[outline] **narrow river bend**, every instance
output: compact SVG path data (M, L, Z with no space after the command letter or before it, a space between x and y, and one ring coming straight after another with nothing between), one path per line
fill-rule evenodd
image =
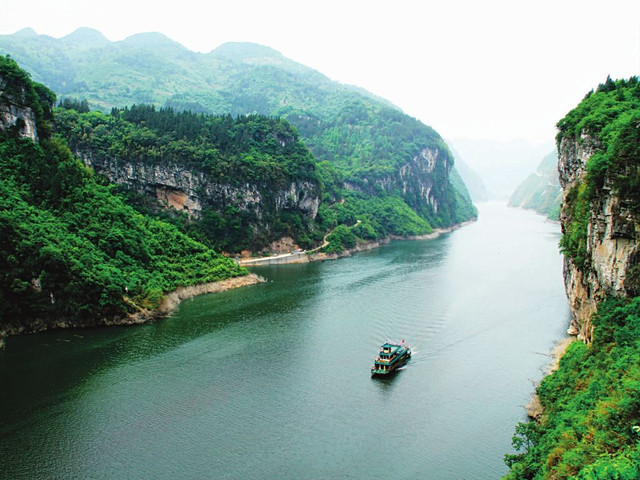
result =
M333 262L253 268L269 281L263 284L186 300L172 317L155 324L136 327L64 331L9 338L0 354L0 478L25 479L114 479L214 478L219 479L380 479L390 477L406 479L497 479L507 471L501 459L510 449L511 436L556 341L565 336L569 320L558 251L559 227L532 213L492 203L480 205L480 219L476 223L431 241L398 241L376 250ZM413 359L391 379L371 379L368 371L380 344L387 340L405 340L415 347Z

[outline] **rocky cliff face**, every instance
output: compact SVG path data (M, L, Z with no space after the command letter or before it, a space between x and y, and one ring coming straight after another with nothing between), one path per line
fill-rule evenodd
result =
M159 165L120 159L97 159L88 151L75 151L76 155L97 172L108 177L111 182L123 185L134 191L156 199L162 206L185 212L192 218L199 218L203 209L208 206L220 211L228 206L233 206L241 210L251 210L256 212L258 218L262 218L262 213L266 209L282 210L287 209L297 209L313 220L316 216L320 202L317 185L310 182L291 182L287 187L280 190L269 199L264 198L257 186L249 183L238 185L215 182L204 173L176 164Z
M453 165L450 161L450 157L443 149L435 148L424 148L410 159L399 169L383 177L372 179L365 177L364 181L371 193L375 193L376 188L381 188L388 194L399 192L404 200L413 208L419 211L429 206L437 216L442 199L450 194L441 191L443 187L442 179L447 179ZM360 189L355 185L346 185L351 189Z
M38 141L36 125L36 115L32 108L26 104L26 95L23 87L18 95L9 95L6 90L8 81L0 75L0 130L7 130L16 129L18 136L32 139L34 141Z
M617 197L605 181L605 186L599 193L596 201L591 201L587 233L587 259L584 268L579 268L572 259L565 258L564 269L564 281L573 316L570 332L587 342L591 342L592 334L591 315L596 311L598 303L607 295L622 296L636 294L637 288L635 276L629 274L638 262L640 255L638 244L640 225L625 200ZM583 133L578 140L564 138L559 145L559 175L564 194L564 204L570 190L579 182L583 181L586 175L586 162L600 147L599 141ZM568 214L563 210L561 217L564 233Z

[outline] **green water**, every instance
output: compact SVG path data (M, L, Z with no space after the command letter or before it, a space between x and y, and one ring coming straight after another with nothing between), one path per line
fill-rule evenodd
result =
M0 354L0 477L15 479L136 478L321 479L364 478L496 479L506 472L501 457L510 450L511 436L554 345L567 329L569 314L562 284L561 259L557 252L560 228L531 213L490 204L481 205L479 222L431 241L403 241L334 262L255 268L267 283L186 300L172 317L154 324L136 327L64 331L9 338ZM405 340L415 347L412 360L392 378L372 379L368 372L380 344L387 340Z

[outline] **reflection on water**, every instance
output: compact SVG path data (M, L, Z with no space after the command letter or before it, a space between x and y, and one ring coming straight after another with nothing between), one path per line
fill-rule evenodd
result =
M501 457L510 450L510 438L533 388L530 379L540 378L548 353L567 327L568 311L562 285L558 227L533 214L490 204L481 206L479 222L431 241L402 241L340 261L255 268L267 283L187 300L171 318L140 327L65 331L11 338L0 352L0 453L6 478L386 478L390 464L401 478L496 478L505 472ZM413 347L412 359L391 377L371 378L369 369L382 341L406 339Z

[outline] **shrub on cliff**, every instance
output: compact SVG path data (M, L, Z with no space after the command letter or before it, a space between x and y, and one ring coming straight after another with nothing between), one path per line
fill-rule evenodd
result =
M18 138L0 129L0 330L17 330L38 323L38 328L59 324L81 325L99 323L101 319L119 317L146 307L156 307L163 293L179 287L218 280L246 273L231 260L218 255L208 248L181 233L173 226L137 213L112 192L113 188L100 183L94 174L72 155L64 140L58 137L41 137L40 143ZM14 78L25 85L16 91L33 91L27 74ZM0 97L0 102L12 100L7 95Z
M610 298L598 304L598 311L591 320L594 327L591 345L575 341L561 359L558 370L543 379L537 392L545 412L539 420L518 425L513 443L517 453L506 456L505 461L511 470L505 479L640 479L640 297L627 298ZM564 139L579 143L584 133L596 139L601 148L587 161L585 178L576 182L566 196L563 207L564 231L560 245L563 252L580 269L588 268L591 254L588 250L589 221L594 214L602 211L602 202L611 191L633 216L640 211L640 83L636 77L627 80L608 80L589 95L559 123L558 147ZM638 270L637 264L629 269L625 284L630 283L627 293L637 294Z
M543 379L538 391L544 411L541 421L518 425L514 439L514 448L523 450L519 454L507 455L506 462L512 469L505 479L564 479L568 478L589 479L639 479L640 473L640 296L630 300L612 299L600 305L598 314L594 318L595 331L593 344L589 346L581 342L574 342L562 358L557 371Z
M592 205L598 200L605 188L610 189L619 197L627 208L636 215L640 215L640 82L636 76L626 80L613 81L610 78L595 91L588 94L577 107L558 123L559 132L557 136L558 148L564 138L579 143L583 134L593 136L600 143L600 148L587 162L586 168L587 174L582 184L574 186L567 196L564 207L565 217L564 234L560 245L563 253L574 260L577 266L583 268L588 260L587 249L587 226Z

